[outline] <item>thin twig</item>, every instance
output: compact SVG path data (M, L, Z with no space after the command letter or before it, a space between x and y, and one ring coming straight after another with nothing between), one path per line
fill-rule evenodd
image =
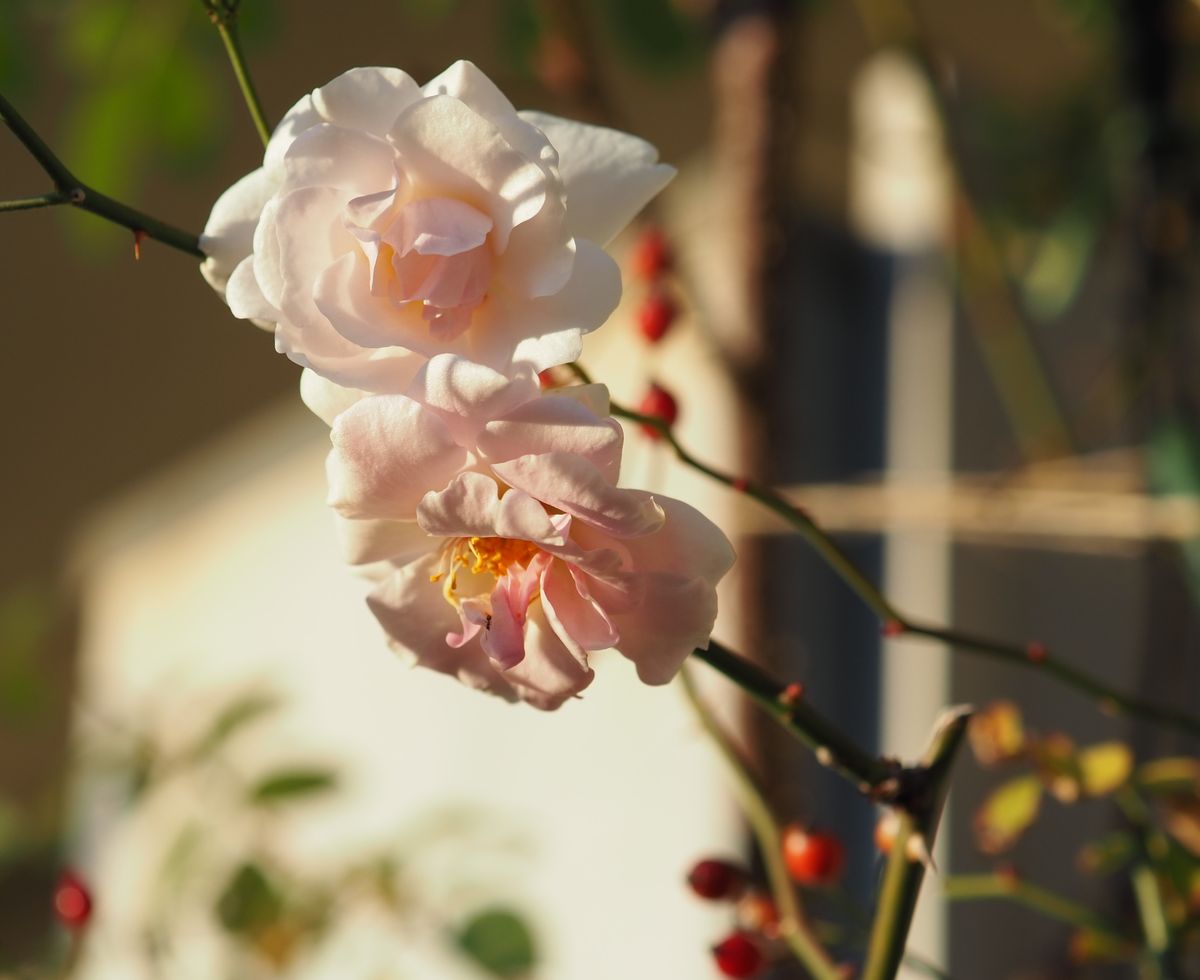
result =
M612 402L611 414L656 430L684 464L760 503L792 526L819 556L881 621L886 635L893 637L907 636L934 639L955 649L986 656L1046 674L1093 699L1099 709L1108 714L1138 717L1200 739L1200 717L1185 711L1163 706L1121 691L1054 656L1043 643L1014 644L939 625L919 621L900 612L811 515L765 484L728 474L696 458L678 440L667 422ZM591 383L590 375L576 363L569 366L584 383Z
M25 205L31 207L46 206L59 203L68 203L125 227L138 235L152 238L199 258L205 258L197 236L154 218L91 188L78 179L54 153L30 125L4 97L0 94L0 117L55 184L55 192L42 196L44 203Z
M734 782L736 794L744 814L758 842L763 859L770 889L778 910L780 935L815 980L840 980L842 975L837 965L813 934L806 922L784 863L781 850L782 832L770 806L742 758L697 692L689 672L686 668L680 675L683 690L703 727L724 759Z
M1135 949L1137 944L1135 940L1085 906L1040 886L1013 876L988 873L969 875L954 875L946 878L943 885L943 896L950 901L963 901L997 899L1013 902L1054 920L1103 936L1114 944Z
M250 116L264 147L269 143L271 132L241 46L237 28L237 16L240 3L235 0L201 0L222 41Z
M54 191L46 194L30 197L0 201L0 211L14 211L35 209L71 203L66 195L58 191Z

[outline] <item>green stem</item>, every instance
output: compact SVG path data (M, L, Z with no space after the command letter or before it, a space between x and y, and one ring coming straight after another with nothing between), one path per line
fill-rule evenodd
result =
M43 204L27 204L28 208L60 203L69 203L127 228L136 234L152 238L201 259L207 257L200 248L197 236L161 221L94 190L76 178L11 104L0 94L0 117L52 180L57 190L42 196ZM39 200L32 198L25 201Z
M908 935L925 873L925 863L910 853L913 839L918 838L926 854L931 854L947 792L951 768L966 731L971 712L967 709L954 709L938 721L920 769L925 778L920 796L908 810L898 810L899 824L881 886L862 976L862 980L893 980L904 958Z
M1098 707L1107 714L1133 716L1200 738L1200 718L1186 711L1164 707L1141 698L1125 694L1088 673L1060 661L1041 644L1012 644L939 625L920 622L901 613L871 580L811 516L770 486L728 474L696 458L677 440L670 425L659 418L641 413L614 402L611 406L611 414L657 430L681 462L763 505L791 525L822 559L882 622L888 635L922 637L943 643L955 649L1001 660L1011 665L1043 672L1094 700ZM591 383L590 375L576 363L569 366L584 383Z
M798 960L815 980L839 980L842 976L837 965L822 946L806 923L782 858L782 832L770 806L742 758L697 692L687 669L679 674L684 692L700 722L723 758L733 779L738 801L757 840L763 859L770 889L780 915L780 934Z
M1129 873L1130 880L1142 930L1145 954L1143 960L1148 980L1165 980L1171 973L1169 963L1172 945L1172 932L1154 864L1152 839L1157 832L1153 826L1151 810L1145 798L1130 784L1118 790L1114 799L1136 834L1138 855Z
M221 4L214 0L202 0L221 39L251 118L264 147L268 144L271 132L241 46L236 23L237 5Z
M805 701L793 685L785 684L754 663L712 640L708 648L694 650L693 656L703 661L740 687L777 721L812 749L821 763L849 779L863 792L876 790L897 779L900 769L897 763L877 757L859 747L853 739Z
M30 197L0 201L0 212L25 210L41 208L70 203L69 197L57 190L46 194Z
M1047 917L1071 926L1102 935L1116 945L1135 946L1130 937L1085 906L1033 883L1007 875L987 874L949 876L943 886L943 895L948 901L997 900L1011 901Z

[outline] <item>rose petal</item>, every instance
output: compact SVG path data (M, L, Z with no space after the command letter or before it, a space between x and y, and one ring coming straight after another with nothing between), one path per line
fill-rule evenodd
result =
M273 331L282 314L263 295L254 273L253 256L247 256L235 269L226 286L225 297L231 311L235 317L250 320L264 329Z
M607 128L585 124L534 111L522 111L519 115L542 131L558 151L559 167L569 200L568 221L572 235L604 245L611 241L633 218L675 175L675 168L658 162L658 151L653 145L635 136Z
M674 573L702 579L714 586L729 570L736 557L731 544L721 529L694 507L669 497L658 496L654 499L665 515L665 523L657 533L638 538L628 538L623 541L629 552L632 565L640 571L654 571Z
M264 153L264 168L276 181L281 182L284 176L283 162L286 153L297 136L309 128L322 122L322 118L315 108L310 94L305 94L289 109L273 132Z
M671 680L694 649L707 646L717 611L716 591L702 579L657 572L645 576L645 592L642 603L634 611L613 615L613 621L621 637L614 647L635 664L640 679L647 684L663 684Z
M588 595L581 595L575 578L566 564L560 561L552 561L542 577L542 601L547 620L561 641L580 658L585 652L606 649L614 646L620 636L602 606Z
M300 382L301 399L308 408L331 427L338 415L369 394L359 389L345 387L334 383L306 367L301 373Z
M524 633L525 658L518 664L504 673L505 679L514 684L520 697L541 710L553 710L581 692L590 684L594 676L585 659L581 660L563 645L549 625L540 601L535 601L530 607Z
M255 228L266 203L278 188L278 183L260 167L241 178L220 195L214 205L199 241L200 247L207 257L201 266L201 272L213 288L224 296L226 284L236 268L251 252Z
M449 354L440 354L431 358L417 374L408 390L410 396L438 412L463 445L474 443L482 427L489 421L511 412L524 403L539 397L538 385L529 371L508 376L483 365Z
M296 137L284 157L285 180L282 190L292 190L303 187L331 186L342 192L342 205L352 198L373 194L394 188L398 180L394 151L384 139L326 123L322 123L306 130Z
M335 513L336 528L344 560L351 565L361 565L387 561L397 564L404 564L429 551L436 541L424 532L415 522L387 520L358 520L341 517Z
M551 182L546 172L511 145L495 125L454 97L435 95L414 104L402 113L389 135L398 153L401 169L407 176L411 186L421 188L425 195L456 197L489 214L495 223L491 241L496 252L505 250L511 229L541 212Z
M401 568L386 578L368 598L368 605L386 632L394 648L412 658L420 665L452 676L470 687L496 694L510 701L517 698L515 689L504 676L494 668L477 642L458 649L446 645L445 636L459 626L457 613L443 598L439 586L429 580L438 569L438 555L428 555Z
M488 461L502 461L526 455L561 451L584 457L600 469L610 483L616 483L619 472L623 435L622 427L612 418L598 416L578 400L555 393L542 395L507 413L503 418L487 423L476 440L477 449Z
M421 89L407 73L395 68L385 67L360 67L351 69L312 92L312 104L325 120L343 128L363 131L384 138L402 110L421 97Z
M492 464L493 471L510 486L523 490L539 500L617 537L623 538L651 533L662 527L665 519L663 510L648 492L616 488L595 465L582 457L559 451L535 455L528 455Z
M441 417L403 395L379 395L360 400L337 417L330 434L334 447L328 458L329 503L344 516L358 518L414 519L419 502L430 489L443 488L467 463L468 453L456 443Z

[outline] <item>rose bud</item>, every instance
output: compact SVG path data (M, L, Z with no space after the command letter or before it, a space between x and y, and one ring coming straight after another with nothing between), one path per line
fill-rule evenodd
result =
M62 873L55 888L53 899L54 909L57 918L64 927L73 930L80 930L87 925L91 917L93 906L91 895L84 881L74 872L67 870Z
M743 870L728 862L716 859L706 859L698 862L688 874L687 881L693 892L699 897L710 900L735 899L745 887L746 876Z
M631 268L637 278L650 282L656 281L671 268L673 261L670 247L662 230L654 225L646 228L639 236L633 250L631 258Z
M654 290L643 300L636 313L636 321L639 332L648 343L655 343L661 341L677 318L679 310L675 300L664 290Z
M712 948L715 963L719 971L725 976L735 978L747 978L757 976L766 966L766 959L762 950L752 937L741 931L733 933Z

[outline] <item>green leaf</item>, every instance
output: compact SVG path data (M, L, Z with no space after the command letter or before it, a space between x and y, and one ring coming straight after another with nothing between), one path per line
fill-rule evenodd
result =
M1132 834L1119 830L1085 844L1078 855L1078 864L1081 870L1090 874L1108 874L1126 867L1137 854L1137 844Z
M1133 755L1127 744L1117 741L1094 744L1079 752L1077 761L1081 774L1082 784L1084 792L1091 796L1107 795L1126 783L1133 769Z
M270 805L289 802L329 791L336 786L336 774L329 770L313 768L296 768L298 769L281 770L265 777L252 788L250 795L250 802L257 805Z
M218 919L227 931L236 934L252 934L274 923L279 919L283 906L283 900L278 889L258 864L247 862L237 868L219 897L216 908Z
M1200 791L1200 759L1192 757L1165 757L1144 763L1137 769L1136 780L1140 789L1153 794L1172 794L1193 791Z
M478 913L467 922L457 936L457 944L464 954L493 976L504 978L520 977L530 972L536 964L537 958L534 939L523 918L513 910L501 907L494 907Z
M1017 778L1001 785L990 794L975 814L973 823L978 845L986 854L998 854L1010 848L1037 817L1040 807L1043 787L1037 776L1030 775Z
M277 696L261 692L252 692L244 695L231 702L218 714L209 727L188 752L187 756L197 761L207 758L223 747L227 741L242 730L279 709L281 702Z

